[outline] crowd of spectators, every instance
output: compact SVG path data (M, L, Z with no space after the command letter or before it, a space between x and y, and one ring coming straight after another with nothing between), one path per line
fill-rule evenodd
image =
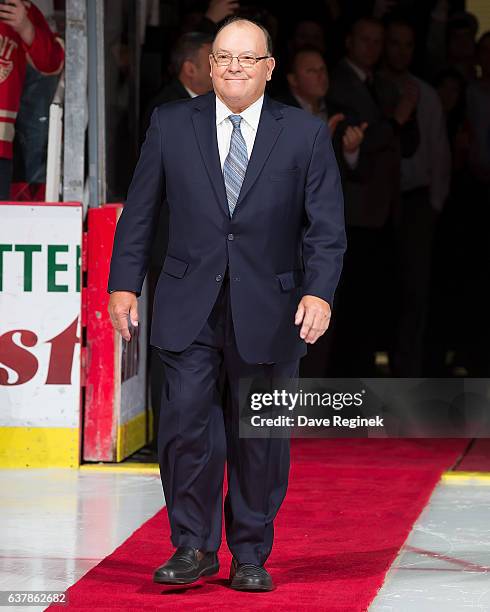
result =
M180 29L172 29L173 40L161 63L162 88L152 91L143 85L142 137L152 109L163 102L200 95L210 90L209 63L213 34L222 21L233 14L251 18L267 27L274 42L275 71L267 94L318 116L328 123L342 176L348 243L341 282L336 296L330 328L302 360L302 376L388 376L405 377L466 375L486 376L490 369L490 335L486 314L489 304L485 283L489 270L487 230L490 200L490 31L479 35L477 17L448 1L380 0L365 3L328 0L285 10L283 3L265 2L258 7L229 0L211 0L208 5L188 4L179 16ZM154 281L158 278L168 222L164 209L152 261Z

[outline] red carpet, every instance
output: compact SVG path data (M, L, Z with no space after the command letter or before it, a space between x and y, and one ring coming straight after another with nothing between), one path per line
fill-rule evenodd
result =
M276 533L274 549L266 565L278 587L271 593L238 593L226 588L230 557L224 538L220 554L221 571L218 576L203 579L193 585L176 587L152 584L152 571L172 554L165 509L148 521L114 552L68 590L69 605L62 607L80 610L191 610L195 612L203 610L287 610L324 610L330 612L353 612L366 610L381 586L386 573L444 470L450 468L462 453L469 441L461 439L405 440L370 439L332 440L305 439L292 441L292 464L288 494L276 521Z

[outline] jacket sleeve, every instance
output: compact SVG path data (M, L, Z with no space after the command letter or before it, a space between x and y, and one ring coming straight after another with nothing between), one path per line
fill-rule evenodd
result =
M60 73L63 68L65 54L62 40L52 32L46 20L41 12L34 4L30 4L27 15L34 27L35 32L33 41L30 46L22 42L28 60L31 65L40 72L47 75Z
M140 295L148 267L152 244L165 191L165 179L162 152L162 138L157 108L152 112L151 120L132 179L124 207L116 227L108 285L108 292L119 290L131 291Z
M307 223L303 236L303 251L304 277L302 294L320 297L332 305L336 288L339 281L346 244L343 196L339 171L327 125L322 122L316 135L306 178L305 191L305 208Z

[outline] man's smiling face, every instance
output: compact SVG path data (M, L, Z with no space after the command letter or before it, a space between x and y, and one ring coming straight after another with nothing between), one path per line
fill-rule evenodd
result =
M228 66L218 66L212 54L210 60L212 82L216 94L233 112L239 112L252 104L264 93L266 82L270 80L274 65L274 58L261 59L252 67L242 67L235 57ZM266 39L263 31L253 24L245 21L240 21L228 25L219 32L213 44L213 52L215 57L219 54L227 53L233 56L246 55L261 57L268 55Z

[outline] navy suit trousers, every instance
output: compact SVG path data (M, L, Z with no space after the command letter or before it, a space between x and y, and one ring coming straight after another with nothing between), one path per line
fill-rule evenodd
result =
M174 546L191 546L204 551L217 551L221 545L224 471L226 460L228 487L224 505L226 537L229 548L239 563L264 564L272 549L274 530L273 521L286 494L290 463L289 438L239 438L239 378L296 378L299 374L299 359L265 364L249 364L242 359L237 349L230 305L230 286L227 270L219 295L203 328L190 346L180 352L158 349L158 353L164 364L165 380L162 396L158 441L159 464L171 531L171 541ZM226 378L226 393L222 393L223 373Z

